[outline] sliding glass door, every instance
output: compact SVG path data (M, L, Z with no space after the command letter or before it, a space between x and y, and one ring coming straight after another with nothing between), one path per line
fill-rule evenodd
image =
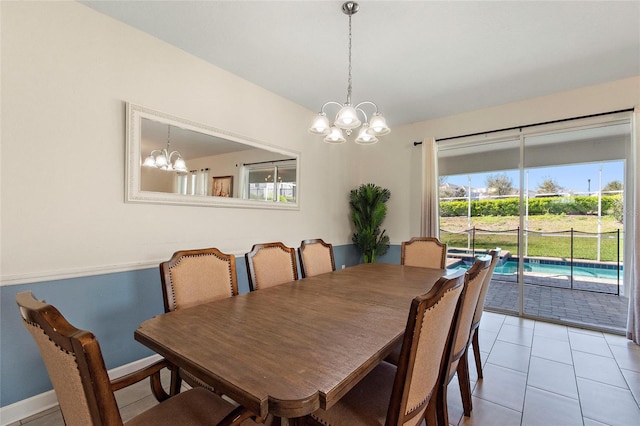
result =
M451 268L468 268L475 256L500 248L501 258L494 274L486 302L487 309L556 321L607 329L623 329L626 324L626 300L623 279L624 256L625 166L630 144L630 118L628 113L438 141L438 162L440 182L440 238L448 244Z
M440 202L440 239L448 245L449 263L455 268L468 268L478 254L485 253L494 248L500 248L503 259L517 258L519 251L519 219L520 203L519 196L520 188L519 183L520 137L507 136L503 138L495 138L489 141L463 140L453 141L439 146ZM497 274L486 302L489 306L495 305L502 311L514 314L519 314L519 302L517 274Z

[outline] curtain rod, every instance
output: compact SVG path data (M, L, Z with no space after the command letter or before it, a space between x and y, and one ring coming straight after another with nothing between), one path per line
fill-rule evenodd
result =
M625 112L630 112L634 111L634 108L628 108L626 109L618 110L609 112L599 113L575 117L555 120L523 125L499 129L456 136L436 139L436 142L450 140L467 137L494 133L511 130L514 130L544 125L564 122L581 119L590 118L607 115ZM414 146L421 145L423 141L413 141Z
M248 163L243 163L242 165L244 166L262 164L275 163L280 162L284 162L288 161L295 160L295 158L288 158L290 159L274 160L267 161Z

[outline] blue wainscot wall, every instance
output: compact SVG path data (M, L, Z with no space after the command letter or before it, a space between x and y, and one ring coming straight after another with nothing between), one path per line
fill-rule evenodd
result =
M161 282L158 268L140 270L77 278L0 287L0 407L4 407L51 390L52 386L45 367L34 341L22 324L15 300L16 293L31 290L37 299L45 300L58 308L71 324L79 328L92 331L99 340L107 368L112 369L150 356L154 353L133 339L134 332L141 322L163 312ZM362 257L353 245L334 246L336 268L352 266L361 263ZM238 256L237 269L239 292L244 293L249 291L244 257ZM396 264L400 262L400 246L390 246L389 252L376 261Z

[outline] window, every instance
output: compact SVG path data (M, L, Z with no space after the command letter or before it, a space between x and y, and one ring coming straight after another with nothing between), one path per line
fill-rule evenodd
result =
M261 201L285 203L295 203L297 198L297 171L295 161L288 161L251 164L245 164L243 168L244 180L243 190L244 198Z

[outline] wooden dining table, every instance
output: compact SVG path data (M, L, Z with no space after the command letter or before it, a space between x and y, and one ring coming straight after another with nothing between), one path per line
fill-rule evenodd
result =
M328 409L388 355L402 339L411 302L414 297L429 291L445 270L379 263L363 264L292 282L159 315L143 322L135 332L135 339L179 367L187 369L203 381L263 418L270 414L281 417L285 425L288 419L307 415L319 408Z

